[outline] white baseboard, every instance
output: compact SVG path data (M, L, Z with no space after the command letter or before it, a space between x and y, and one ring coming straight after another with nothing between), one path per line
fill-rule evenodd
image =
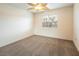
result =
M45 35L39 34L33 34L36 35L43 36L52 38L56 38L66 40L72 41L72 39L67 39L56 36Z
M26 35L19 37L16 39L12 40L8 42L5 42L2 44L0 46L1 47L11 44L17 41L21 40L25 38L27 38L33 35L33 33L27 33Z

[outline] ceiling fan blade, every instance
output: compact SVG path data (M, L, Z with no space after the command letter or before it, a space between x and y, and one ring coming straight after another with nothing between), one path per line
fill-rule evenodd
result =
M28 4L28 5L33 6L35 6L35 4L29 3Z
M49 8L47 7L43 7L42 10L49 10Z
M42 3L43 6L46 6L48 4L46 3Z
M34 10L34 8L29 8L26 10Z
M33 6L39 5L39 3L28 3L28 5Z

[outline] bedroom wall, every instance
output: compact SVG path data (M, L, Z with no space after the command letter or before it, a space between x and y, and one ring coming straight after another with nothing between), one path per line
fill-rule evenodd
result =
M50 37L63 39L70 40L74 39L73 38L73 6L70 6L66 7L55 9L48 11L44 12L37 14L39 13L35 14L35 27L34 34L37 35L47 36ZM57 15L58 21L58 27L56 28L46 28L42 27L42 21L41 17L45 15L48 15L46 14L53 15Z
M73 40L79 52L79 4L74 4L74 36Z
M14 42L24 38L24 37L28 37L32 35L33 35L32 30L32 15L29 11L22 9L16 8L9 5L1 4L0 5L0 47L1 47Z

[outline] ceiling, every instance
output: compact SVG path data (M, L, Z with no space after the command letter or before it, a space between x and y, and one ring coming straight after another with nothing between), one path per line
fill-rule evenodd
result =
M74 4L70 3L48 3L47 7L50 9L62 8L63 7L68 6L72 6ZM4 5L9 5L15 7L23 9L28 9L26 8L31 7L26 3L7 3ZM33 12L37 12L35 11L30 11ZM1 4L0 3L0 5L1 5Z

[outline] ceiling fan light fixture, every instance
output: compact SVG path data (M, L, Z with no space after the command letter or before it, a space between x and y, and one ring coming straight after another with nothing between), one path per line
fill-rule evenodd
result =
M44 7L42 6L37 6L33 9L38 10L44 10Z
M39 3L35 4L29 4L34 7L30 8L32 10L39 11L43 11L48 10L47 4L45 3Z

